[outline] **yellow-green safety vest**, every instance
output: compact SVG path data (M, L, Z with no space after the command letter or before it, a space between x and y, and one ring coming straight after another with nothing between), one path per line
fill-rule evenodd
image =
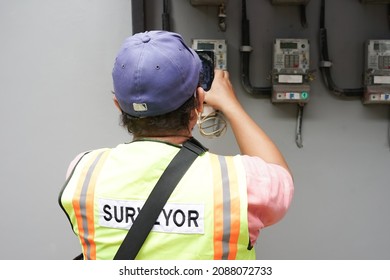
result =
M176 187L138 254L136 259L172 260L211 259L255 259L255 250L249 246L246 177L240 156L221 156L207 152L197 158ZM155 184L169 163L179 150L178 146L152 141L137 141L127 144L122 144L112 149L98 149L85 154L73 170L60 194L59 202L69 219L75 233L79 238L83 253L85 259L112 259Z

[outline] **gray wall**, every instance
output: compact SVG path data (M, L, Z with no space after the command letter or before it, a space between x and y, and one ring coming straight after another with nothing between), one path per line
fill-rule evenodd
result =
M0 0L0 33L3 39L0 45L1 134L0 205L1 220L0 243L0 259L69 259L79 253L80 249L66 218L57 204L57 197L63 183L68 163L81 151L105 146L109 147L131 139L119 125L118 113L112 104L111 70L115 55L124 38L131 34L131 0L60 1L56 0L36 0L12 1ZM247 0L249 18L251 25L251 81L256 86L270 86L266 78L271 67L272 39L290 37L308 38L311 42L312 69L316 71L316 79L312 84L312 98L305 109L303 120L303 149L295 145L296 105L272 105L269 99L254 98L245 92L240 84L239 64L241 0L227 1L228 28L225 33L218 31L215 16L217 12L215 7L192 7L187 0L171 0L171 17L172 30L181 33L188 43L194 38L215 38L227 40L229 70L238 96L249 113L271 136L283 152L294 174L296 192L290 211L280 223L263 231L256 247L259 259L390 259L390 227L388 215L390 211L388 173L390 165L390 155L388 138L389 106L364 106L358 99L342 100L327 90L321 78L318 67L319 0L312 0L307 7L308 28L301 28L297 7L273 7L268 0ZM327 20L330 54L334 64L332 69L336 83L341 87L360 87L363 68L363 42L370 38L390 38L385 5L361 5L358 0L327 0ZM213 152L232 154L239 152L229 129L224 137L209 141L196 134ZM147 0L147 29L160 29L162 8L160 0Z

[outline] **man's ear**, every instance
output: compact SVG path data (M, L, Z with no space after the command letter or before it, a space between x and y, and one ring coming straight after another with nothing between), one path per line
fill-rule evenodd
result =
M198 87L196 93L197 104L197 108L196 108L199 113L203 112L203 106L205 98L205 92L203 88L202 87Z
M121 109L118 101L115 95L114 95L113 99L114 103L118 110L122 113L122 109Z

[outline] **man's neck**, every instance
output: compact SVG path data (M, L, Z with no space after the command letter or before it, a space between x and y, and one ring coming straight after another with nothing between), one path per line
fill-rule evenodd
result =
M173 135L171 136L144 136L134 137L133 140L149 140L154 141L152 140L158 141L165 142L176 145L180 145L187 141L188 139L192 137L192 135L187 136L181 135Z

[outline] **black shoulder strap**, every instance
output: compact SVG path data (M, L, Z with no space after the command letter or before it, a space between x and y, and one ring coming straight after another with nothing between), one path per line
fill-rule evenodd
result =
M164 206L177 184L196 158L208 150L200 144L196 139L190 138L183 146L170 163L162 175L146 201L140 212L122 243L113 260L124 260L135 259L138 253Z

